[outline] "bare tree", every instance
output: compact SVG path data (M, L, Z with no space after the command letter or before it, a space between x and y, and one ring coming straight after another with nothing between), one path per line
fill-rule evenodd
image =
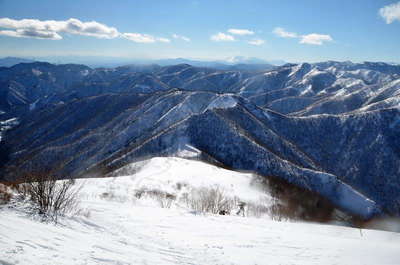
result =
M219 214L220 213L229 214L233 208L235 204L235 199L228 196L225 193L219 186L213 186L208 188L204 187L199 189L192 190L192 191L188 196L186 200L188 207L189 207L198 212L205 213Z
M71 179L65 180L57 180L55 177L46 175L31 175L26 178L26 183L21 184L20 192L25 196L27 196L37 209L39 214L43 215L52 219L57 222L59 216L77 209L78 199L78 194L81 188L75 185L75 180Z

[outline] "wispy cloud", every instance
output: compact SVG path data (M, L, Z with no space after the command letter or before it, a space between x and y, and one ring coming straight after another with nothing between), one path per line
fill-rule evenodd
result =
M329 35L320 34L312 33L313 34L302 35L301 38L300 43L303 44L318 45L322 45L324 42L333 41L332 37Z
M182 35L174 34L171 36L176 39L178 39L188 42L192 41L191 40L191 39Z
M131 41L138 43L151 43L160 42L169 43L170 41L169 39L165 38L158 38L148 34L134 33L124 33L120 35Z
M280 37L285 38L296 38L300 39L299 43L303 44L316 45L321 45L325 42L329 42L334 40L333 39L330 35L324 34L313 33L304 35L301 35L297 33L293 32L289 32L285 30L286 29L280 27L276 27L273 31L274 34Z
M379 15L384 18L387 24L390 24L396 20L400 21L400 2L397 2L383 7L379 9Z
M258 46L264 44L265 42L264 40L260 39L256 39L248 41L249 44Z
M280 37L285 38L296 38L298 37L297 33L291 32L286 31L285 29L280 27L276 27L273 31L274 34Z
M156 42L156 39L152 36L147 34L133 33L124 33L121 35L125 38L134 42L141 43L152 43Z
M17 20L8 18L0 18L0 27L8 30L0 30L0 35L12 37L37 38L42 39L59 40L63 38L61 33L79 35L107 39L122 37L138 43L148 43L161 42L168 43L171 41L166 38L159 38L147 34L133 33L120 33L117 29L95 21L83 22L77 19L73 18L66 20L48 20L26 19Z
M253 35L254 33L253 31L246 29L228 29L228 32L235 35Z
M165 43L170 43L171 42L170 39L166 38L156 38L157 41Z
M211 36L210 39L213 41L218 41L216 42L225 41L235 41L235 40L234 36L220 32L216 34Z
M232 28L227 30L227 33L219 32L218 33L211 36L210 39L213 41L221 42L222 41L228 41L232 42L233 41L240 40L244 41L249 44L258 46L264 44L265 42L264 40L256 38L252 39L249 39L248 35L252 35L256 34L252 31L248 29L234 29ZM238 39L237 40L235 35L239 36L237 37Z

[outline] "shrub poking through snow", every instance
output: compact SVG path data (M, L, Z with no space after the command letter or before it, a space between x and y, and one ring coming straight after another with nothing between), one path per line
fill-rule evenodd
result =
M260 218L264 216L265 215L271 215L270 202L266 198L262 198L262 197L256 202L247 202L245 206L245 216Z
M170 208L172 205L173 201L177 200L176 199L176 195L163 191L156 189L148 189L142 188L137 190L136 189L134 196L138 199L145 198L143 197L148 197L158 202L159 206L162 208Z
M9 187L3 184L0 184L0 204L4 204L8 203L11 199L12 197L12 193Z
M58 180L54 177L44 175L46 176L30 176L26 178L26 183L18 185L20 186L18 190L21 195L29 199L38 213L45 217L57 222L59 216L76 211L78 204L78 195L80 188L75 185L75 180L71 179L67 180Z
M232 209L236 207L237 203L235 198L230 198L232 197L227 196L223 189L218 186L214 186L210 187L205 187L197 189L193 189L188 195L185 200L186 200L187 206L197 212L203 213L207 213L218 214L222 213L225 215L231 213Z
M170 208L172 204L172 202L177 198L173 195L169 194L165 193L166 194L159 194L161 195L157 197L157 200L160 206L160 207L165 208Z

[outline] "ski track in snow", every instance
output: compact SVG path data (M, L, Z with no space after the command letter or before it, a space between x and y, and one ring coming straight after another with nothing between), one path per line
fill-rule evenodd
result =
M400 234L373 230L362 230L338 226L306 223L278 222L263 218L247 218L232 216L199 215L182 208L164 209L152 206L133 199L133 189L137 177L141 178L139 184L144 184L144 175L152 178L148 185L155 185L155 173L159 172L160 183L171 177L173 170L182 160L176 158L164 160L158 158L147 164L134 176L126 177L80 180L83 185L81 208L90 210L90 216L65 217L59 225L42 223L18 209L12 209L2 206L0 224L0 264L164 264L297 264L318 265L329 264L398 265L400 258ZM181 180L179 174L186 175L185 167L192 166L192 172L207 171L206 166L197 162L188 162L182 165L182 169L175 178ZM119 199L103 199L100 194L114 191ZM229 172L234 177L246 179L248 174ZM226 182L229 171L221 169L219 173L224 176ZM213 172L213 166L208 165Z

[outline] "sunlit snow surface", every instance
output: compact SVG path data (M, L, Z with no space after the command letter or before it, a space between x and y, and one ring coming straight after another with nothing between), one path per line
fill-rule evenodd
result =
M137 175L116 178L88 179L78 181L83 184L81 207L91 212L88 217L80 216L63 218L60 225L46 224L39 222L22 211L5 207L1 208L0 231L0 264L319 264L337 264L341 265L354 264L399 264L400 234L370 230L362 230L336 226L272 221L267 218L247 218L232 216L197 215L182 207L174 207L170 209L162 209L134 199L134 190L144 186L174 191L173 184L177 182L186 182L190 185L199 187L203 185L218 184L239 196L259 197L260 192L250 186L251 175L233 172L199 162L175 158L155 158L148 162L131 166ZM101 193L115 193L115 199L102 198Z
M239 173L234 171L227 170L211 165L202 162L173 157L169 158L160 158L153 158L148 161L129 165L121 169L119 175L134 174L135 171L139 170L135 175L125 176L114 178L110 178L109 181L103 181L101 188L116 189L123 187L126 190L121 192L133 195L135 190L140 189L155 190L159 190L180 196L180 193L187 192L190 187L196 188L218 186L227 194L234 196L246 201L257 201L261 198L267 199L270 197L256 187L250 185L253 178L252 174ZM93 181L97 184L89 184L88 186L99 187L97 178L96 180L86 180L90 183ZM177 190L177 184L181 184L181 190Z

